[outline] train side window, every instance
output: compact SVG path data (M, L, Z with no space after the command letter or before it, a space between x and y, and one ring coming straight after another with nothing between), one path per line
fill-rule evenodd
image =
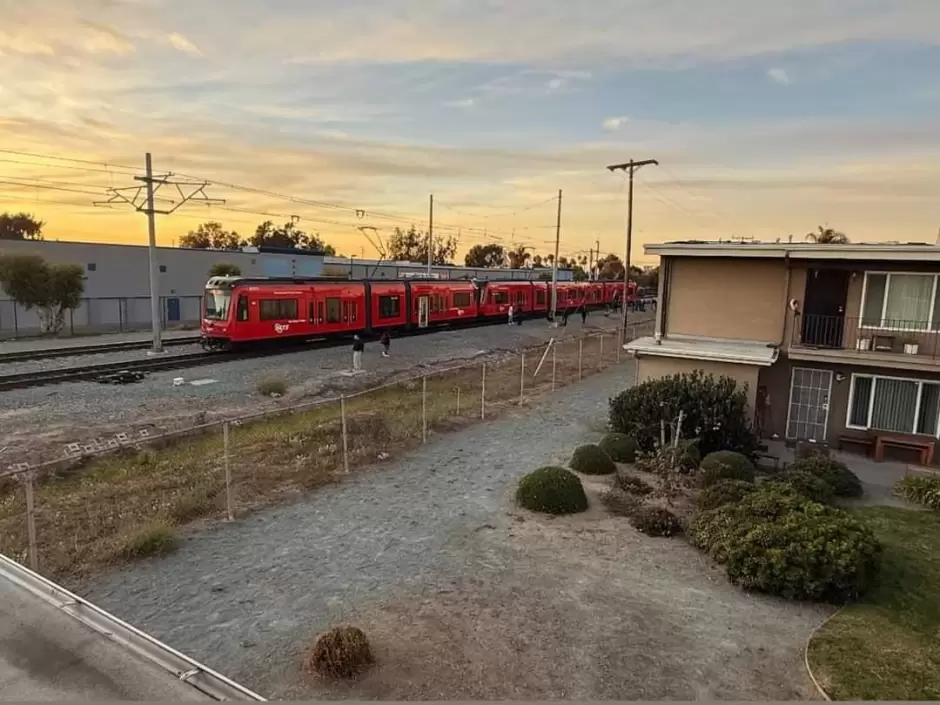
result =
M357 302L352 302L349 304L350 308L350 320L355 323L357 316Z
M325 309L324 306L324 302L320 301L317 303L318 317L317 322L322 323L324 319L324 313Z
M496 291L494 298L496 304L504 304L509 303L509 297L508 292L502 291Z
M525 295L523 291L518 291L517 294L516 298L517 300L517 304L524 304L525 300Z
M396 318L400 316L400 296L379 296L379 318Z
M472 299L471 293L466 293L456 292L453 296L453 303L455 307L459 308L463 308L470 307Z
M238 296L236 319L238 321L248 321L249 317L248 297L244 293Z
M315 315L315 305L313 301L308 302L308 321L311 323L315 323L316 320Z
M544 290L540 290L536 290L535 295L536 305L546 305L546 294Z
M283 320L295 320L298 316L298 302L294 299L263 299L259 301L260 320L264 321Z
M332 297L326 299L326 321L329 323L337 323L341 322L341 299Z
M349 306L348 302L343 302L342 304L343 322L349 322Z

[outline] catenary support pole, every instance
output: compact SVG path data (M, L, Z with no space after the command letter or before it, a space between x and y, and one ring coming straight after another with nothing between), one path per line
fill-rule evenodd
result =
M429 198L429 217L428 240L427 271L428 276L430 277L432 273L433 241L433 222L434 200L433 194L431 194Z
M551 318L554 323L557 308L557 286L558 264L560 241L561 218L562 206L562 190L559 188L556 223L556 237L553 263L551 301Z
M154 185L151 153L147 152L145 156L145 178L147 198L146 212L148 220L148 227L149 243L148 247L152 328L153 338L151 353L162 353L161 324L162 318L160 310L159 283L159 276L156 246L156 230L154 196Z

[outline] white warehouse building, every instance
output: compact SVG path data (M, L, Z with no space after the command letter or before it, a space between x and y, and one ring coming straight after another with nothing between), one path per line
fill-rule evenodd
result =
M240 251L227 251L158 247L157 254L161 319L164 329L182 329L199 326L203 290L211 267L220 262L235 264L247 276L347 277L351 278L394 279L427 275L427 266L411 263L330 257L311 252L246 248ZM66 317L64 334L111 332L146 329L151 326L149 259L147 246L77 242L0 240L0 256L11 254L38 254L51 263L79 264L85 271L85 289L83 303ZM16 304L0 289L0 339L35 335L40 332L38 315ZM452 279L536 279L548 269L478 269L463 267L434 266L432 277ZM571 270L558 270L558 280L571 280Z

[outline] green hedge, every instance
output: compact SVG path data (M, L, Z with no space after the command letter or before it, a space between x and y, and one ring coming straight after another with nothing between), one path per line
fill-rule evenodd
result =
M681 532L682 528L680 521L672 512L662 507L648 506L637 509L630 517L631 524L640 532L650 537L671 537Z
M814 454L807 457L796 459L788 469L794 472L806 472L821 479L830 485L835 496L845 498L855 498L863 496L863 486L859 479L844 463L819 454Z
M557 515L584 512L588 507L588 501L581 482L575 474L564 468L550 466L537 469L521 478L516 493L517 504L532 511Z
M612 432L606 435L599 443L599 447L607 453L614 462L627 463L633 463L636 457L637 443L633 437L623 433Z
M741 480L720 480L703 489L697 499L697 507L703 511L717 508L726 504L738 502L758 488L754 483Z
M788 487L812 501L822 504L830 504L834 498L834 492L829 483L817 476L804 471L794 471L790 470L779 475L773 477L763 483L766 486L775 486Z
M930 476L910 476L903 479L895 485L895 494L911 502L931 509L940 511L940 474Z
M596 445L587 444L579 447L575 450L569 464L572 469L585 474L594 475L606 475L616 473L616 467L612 459L606 452Z
M727 450L721 450L710 453L703 458L700 465L700 480L703 488L722 480L738 480L748 482L753 482L756 475L756 469L750 459L743 454Z

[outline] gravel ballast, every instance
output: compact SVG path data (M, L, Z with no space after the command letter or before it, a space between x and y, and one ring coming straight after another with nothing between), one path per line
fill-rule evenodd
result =
M270 698L331 697L418 699L471 698L758 698L781 699L807 697L810 692L799 654L808 632L825 614L820 609L749 597L736 590L696 552L677 539L649 539L636 533L625 520L598 515L595 480L586 480L595 508L576 519L549 520L515 511L510 498L517 478L539 465L565 463L575 445L600 439L608 397L632 382L633 365L629 361L511 413L432 440L427 446L386 464L354 473L341 483L282 506L192 533L177 552L160 560L145 561L89 582L81 592L97 604ZM334 690L300 675L302 654L317 633L339 620L354 621L365 629L378 649L379 668L352 688Z

